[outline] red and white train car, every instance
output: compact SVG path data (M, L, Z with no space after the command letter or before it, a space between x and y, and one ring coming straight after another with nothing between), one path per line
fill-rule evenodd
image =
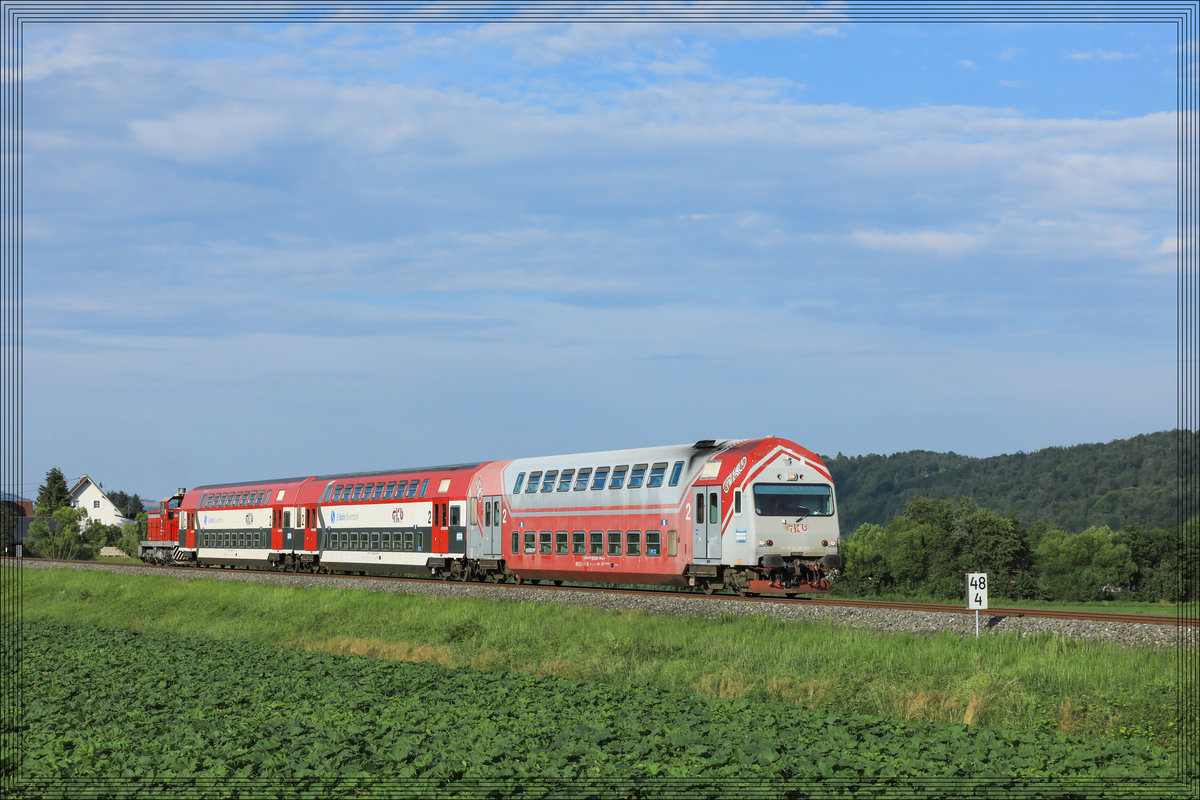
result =
M791 441L770 437L744 440L706 440L691 444L433 467L202 486L185 493L179 508L176 559L202 565L261 566L329 571L429 574L445 577L701 586L706 592L726 587L744 593L825 591L830 573L841 567L837 513L832 478L818 456Z

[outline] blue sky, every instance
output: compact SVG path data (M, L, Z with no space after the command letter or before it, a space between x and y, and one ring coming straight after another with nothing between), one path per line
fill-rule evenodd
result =
M23 72L24 478L30 496L51 466L152 498L195 483L490 459L777 434L829 455L933 449L983 456L1130 436L1175 427L1177 28L1165 23L692 23L364 24L333 21L272 24L25 23Z

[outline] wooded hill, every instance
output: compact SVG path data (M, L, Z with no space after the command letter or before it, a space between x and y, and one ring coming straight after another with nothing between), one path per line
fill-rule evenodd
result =
M1146 434L1102 444L1086 444L983 458L925 451L911 451L885 456L878 455L822 457L834 478L842 536L847 536L864 523L885 524L902 513L908 500L915 496L948 499L972 498L979 506L1003 514L1015 514L1023 523L1048 522L1075 533L1098 524L1115 529L1131 524L1147 528L1176 529L1177 523L1180 450L1195 452L1200 442L1200 433L1175 431Z

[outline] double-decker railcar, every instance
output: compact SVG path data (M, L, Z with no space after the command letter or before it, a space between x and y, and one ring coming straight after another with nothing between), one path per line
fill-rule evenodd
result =
M840 568L838 521L833 482L820 458L792 441L769 437L743 440L705 440L691 444L432 467L201 486L183 494L178 516L177 559L201 565L253 566L385 574L431 574L442 578L561 581L696 586L710 592L726 587L742 593L797 593L826 591L830 573Z

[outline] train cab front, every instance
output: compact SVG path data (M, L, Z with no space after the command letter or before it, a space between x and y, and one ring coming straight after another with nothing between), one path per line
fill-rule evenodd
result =
M778 455L754 475L741 489L742 497L734 500L742 514L734 514L734 544L746 556L739 562L752 567L734 571L732 587L746 594L784 593L789 595L829 591L830 580L841 569L840 538L833 482L815 454L808 457L786 452Z

